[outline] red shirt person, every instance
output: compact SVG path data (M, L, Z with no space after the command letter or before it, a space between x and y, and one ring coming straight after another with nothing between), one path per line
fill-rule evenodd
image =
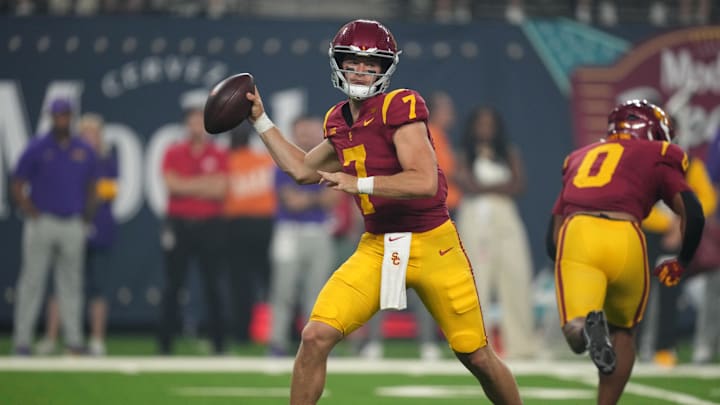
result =
M165 269L166 283L162 299L162 309L158 340L160 354L171 354L173 337L178 325L178 294L185 281L191 262L196 259L203 280L211 339L214 353L224 352L224 331L219 290L219 281L222 253L221 246L224 241L222 217L226 186L227 160L226 152L213 143L204 129L202 104L193 105L186 109L185 121L187 134L185 139L169 147L163 161L163 176L168 192L167 216L162 235L162 243L165 253Z

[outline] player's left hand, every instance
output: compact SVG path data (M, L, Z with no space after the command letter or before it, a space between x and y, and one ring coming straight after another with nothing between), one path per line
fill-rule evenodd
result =
M357 177L345 173L340 171L336 172L327 172L318 170L318 174L322 177L320 184L325 183L327 186L336 190L343 191L352 194L358 194L357 181Z
M668 287L676 286L679 282L685 270L683 265L676 259L669 259L660 263L654 270L654 275L656 275L662 284Z

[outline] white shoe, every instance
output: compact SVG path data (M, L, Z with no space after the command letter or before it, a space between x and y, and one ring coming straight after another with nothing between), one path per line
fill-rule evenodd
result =
M35 352L37 355L46 356L54 354L56 350L56 345L55 341L45 338L36 344Z
M432 343L422 343L420 347L420 356L422 360L431 361L438 360L442 358L442 352L436 344Z
M706 364L711 362L713 357L712 349L710 347L703 345L699 345L694 348L692 356L692 362L695 364Z
M384 349L382 344L378 342L371 341L366 344L360 352L360 356L369 359L381 359L384 354Z
M105 356L106 354L106 348L104 342L100 340L92 339L89 343L89 354L93 356Z

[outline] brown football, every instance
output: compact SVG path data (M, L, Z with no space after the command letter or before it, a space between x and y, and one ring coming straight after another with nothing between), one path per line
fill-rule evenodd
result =
M248 118L251 110L252 104L246 97L246 92L254 92L255 85L253 76L248 73L242 73L228 77L213 87L209 95L204 108L204 126L208 133L213 134L222 133L234 128Z

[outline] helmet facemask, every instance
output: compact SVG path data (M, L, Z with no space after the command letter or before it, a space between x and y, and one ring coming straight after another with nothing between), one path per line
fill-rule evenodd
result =
M331 46L328 53L332 70L331 79L334 87L339 89L349 97L356 100L363 100L372 97L385 91L388 87L390 83L390 79L396 68L401 51L394 53L372 49L362 50L355 46ZM353 55L363 57L374 57L379 59L381 63L381 72L360 72L353 70L342 69L342 62L347 55ZM375 76L375 80L369 85L365 85L351 84L344 75L350 73Z

